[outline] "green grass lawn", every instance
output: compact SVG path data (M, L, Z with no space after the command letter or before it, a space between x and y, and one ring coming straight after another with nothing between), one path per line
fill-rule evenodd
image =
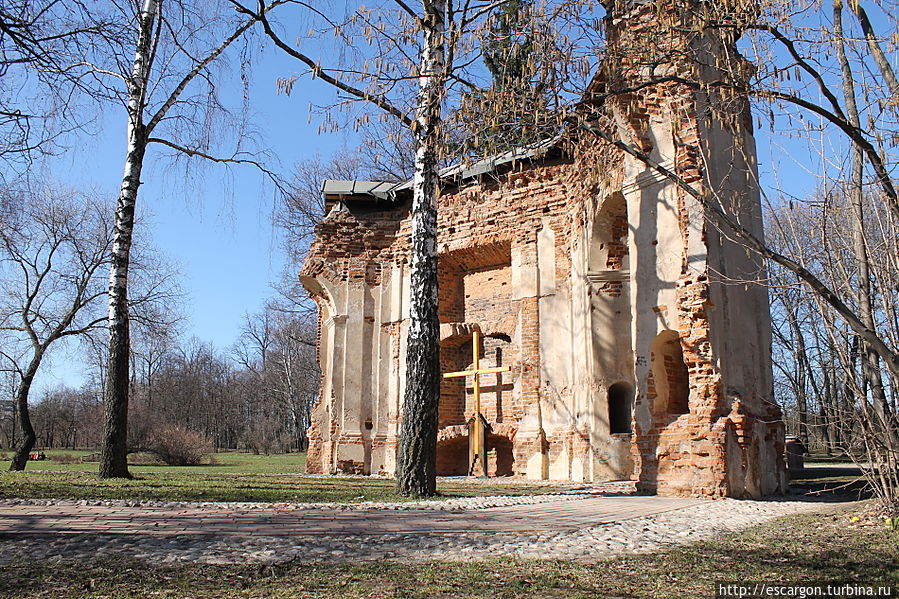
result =
M393 480L367 477L300 477L305 465L305 454L262 456L233 452L216 454L212 464L189 467L153 466L136 465L129 468L134 478L101 480L96 476L97 463L60 464L51 459L60 452L48 452L48 460L30 462L25 472L0 472L0 499L22 498L41 499L112 499L180 501L318 502L405 501L410 499L395 494ZM522 495L573 488L571 484L550 482L497 480L471 481L441 480L439 486L441 498L496 495Z
M500 559L484 562L435 562L413 566L400 562L322 565L298 563L273 567L190 564L183 566L147 565L124 557L89 564L73 562L0 565L0 597L67 598L255 598L376 599L487 598L549 598L582 599L613 598L712 598L718 582L768 582L829 581L889 584L899 588L899 533L880 526L860 526L849 522L847 513L827 515L802 515L782 518L730 537L675 550L648 555L624 557L596 563L549 560Z
M194 472L184 472L171 467L168 471L139 472L130 480L121 479L101 480L94 473L78 472L0 472L0 499L20 498L87 499L119 499L179 501L318 502L406 501L410 499L395 494L393 480L363 477L333 477L312 478L293 475L205 473L200 477ZM489 481L441 482L438 489L442 498L497 495L522 495L570 488L570 485L526 481L493 483Z
M268 456L232 451L212 454L203 465L176 467L179 472L188 473L301 473L305 471L306 453L279 454ZM81 462L80 458L96 452L83 450L45 450L48 459L41 461L29 460L25 471L98 472L98 462ZM148 473L169 471L173 467L156 465L131 464L128 469L133 473ZM131 454L128 461L142 457L150 457L140 454ZM4 456L5 460L11 459L13 453L6 451Z

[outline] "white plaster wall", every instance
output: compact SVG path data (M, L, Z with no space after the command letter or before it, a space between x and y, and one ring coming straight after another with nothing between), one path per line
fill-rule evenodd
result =
M710 276L714 282L711 299L717 309L710 314L713 336L713 343L726 384L728 397L742 397L745 403L757 409L761 398L770 399L773 383L770 363L771 329L768 292L764 284L765 272L759 257L709 227ZM726 205L730 205L739 222L759 237L763 236L760 209L760 201L756 183L756 169L753 140L747 135L741 147L734 144L731 135L704 122L704 134L710 139L709 154L707 165L710 184L719 190Z

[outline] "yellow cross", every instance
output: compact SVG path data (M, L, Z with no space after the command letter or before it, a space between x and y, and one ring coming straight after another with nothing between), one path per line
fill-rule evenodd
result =
M480 403L480 375L510 371L510 366L505 366L483 369L479 369L480 341L480 335L479 331L473 331L472 347L473 357L472 370L444 373L442 378L449 378L473 376L474 415L472 437L470 445L470 462L469 473L471 474L474 468L474 460L476 456L480 458L483 475L487 477L486 453L485 448Z

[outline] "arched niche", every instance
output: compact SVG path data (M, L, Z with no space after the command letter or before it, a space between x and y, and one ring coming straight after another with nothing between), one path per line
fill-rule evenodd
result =
M634 390L632 385L624 382L619 382L610 386L608 390L608 413L610 434L626 434L631 432L632 409L633 405Z
M623 193L617 192L607 196L593 217L585 276L590 307L591 345L592 353L592 373L597 385L597 402L606 382L628 380L634 368L631 329L632 318L628 248L628 235L627 204Z
M323 278L310 277L301 275L300 280L302 285L314 298L318 298L317 302L320 307L326 307L329 315L337 313L336 296L334 287L330 282ZM327 316L322 316L322 320L326 320Z
M595 272L614 270L628 270L629 266L627 237L628 233L628 221L626 200L622 193L616 192L608 197L603 203L593 220L588 260L588 271Z
M684 360L680 337L676 331L668 330L661 332L652 343L651 354L651 369L658 409L669 414L684 414L689 412L689 372Z

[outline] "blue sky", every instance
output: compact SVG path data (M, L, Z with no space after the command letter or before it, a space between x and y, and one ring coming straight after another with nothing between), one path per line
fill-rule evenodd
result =
M225 351L236 339L245 313L258 311L275 292L271 289L285 266L278 232L271 222L277 196L271 183L252 166L228 167L194 161L198 176L188 181L184 169L174 166L161 146L153 145L148 155L138 199L138 212L154 245L178 265L186 295L184 337L195 336ZM323 104L333 97L332 90L317 82L296 85L290 97L278 92L277 79L295 73L293 60L269 49L253 60L250 122L259 134L260 145L270 153L268 167L288 178L295 162L319 155L325 159L342 146L355 144L351 127L344 133L317 134L319 120L309 118L309 103ZM54 185L92 191L113 201L121 183L125 146L125 110L109 108L93 128L96 135L82 135L45 169ZM79 385L84 381L85 367L79 363L79 350L73 345L55 351L39 382L39 389L61 384ZM223 83L233 92L239 92L236 77Z
M182 284L186 291L184 337L195 336L225 351L236 339L245 313L258 311L274 293L271 286L280 276L284 263L277 230L271 225L276 191L253 167L227 167L200 164L199 177L186 186L183 171L166 165L159 147L151 148L139 197L139 211L147 217L144 222L155 245L181 266ZM357 142L350 126L341 133L318 134L319 118L310 118L310 104L329 104L335 97L331 87L304 77L293 89L291 97L278 93L277 79L295 74L296 61L269 47L254 58L252 69L251 123L260 135L260 146L268 150L274 160L268 165L287 179L295 162L320 155L325 160L342 146L353 147ZM48 170L53 184L94 191L114 199L121 181L125 143L125 111L110 108L100 119L95 136L80 140ZM770 190L776 186L773 174L777 172L791 192L801 197L813 192L819 181L810 170L820 170L820 159L810 154L806 143L772 135L764 125L756 133L763 186ZM60 382L76 385L82 380L75 350L56 353L39 386L47 387ZM234 97L239 92L236 72L223 82ZM882 15L874 15L882 29Z

